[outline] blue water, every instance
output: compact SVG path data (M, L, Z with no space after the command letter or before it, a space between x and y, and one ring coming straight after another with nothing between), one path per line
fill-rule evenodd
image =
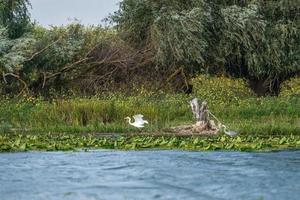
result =
M0 154L0 200L54 200L58 199L77 200L125 200L168 199L173 200L214 199L231 199L256 200L260 199L273 200L300 200L300 152L249 153L231 152L192 152L170 151L132 151L128 152L116 151L94 151L90 152L66 152L43 153L37 152Z

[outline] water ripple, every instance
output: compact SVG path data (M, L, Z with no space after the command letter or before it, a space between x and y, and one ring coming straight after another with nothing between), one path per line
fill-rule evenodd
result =
M20 199L29 200L37 200L44 199L55 200L59 199L100 200L112 199L116 200L137 199L181 200L216 199L222 200L237 199L254 200L259 199L282 200L280 199L298 200L300 195L300 152L296 151L265 153L215 152L154 151L92 151L88 152L63 153L65 152L42 153L36 152L9 154L0 154L0 193L1 199L10 200Z

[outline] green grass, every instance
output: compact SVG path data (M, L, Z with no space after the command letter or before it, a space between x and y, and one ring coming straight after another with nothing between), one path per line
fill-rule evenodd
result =
M151 124L143 130L147 132L158 132L167 127L185 124L193 123L193 120L190 108L187 102L190 97L181 95L166 96L152 98L150 97L113 97L75 98L67 100L54 100L51 102L38 99L18 100L2 100L0 107L0 132L4 133L11 132L47 133L51 132L62 133L79 133L83 132L88 133L96 132L101 133L130 133L140 131L129 126L124 119L127 116L131 116L138 113L142 113ZM281 99L275 98L253 98L239 101L233 104L226 103L211 104L210 109L219 119L231 129L247 135L290 135L288 134L300 135L300 98Z
M77 132L133 132L138 131L128 125L124 119L127 116L131 116L138 113L143 113L151 125L144 130L149 131L157 131L162 128L181 123L190 121L192 118L191 114L188 110L188 104L183 103L184 99L181 95L180 99L151 99L135 97L131 97L126 99L103 99L99 98L85 99L55 100L51 103L46 101L37 100L21 102L12 100L2 101L0 108L0 127L2 131L13 130L22 130L26 129L32 132L68 132L72 133Z

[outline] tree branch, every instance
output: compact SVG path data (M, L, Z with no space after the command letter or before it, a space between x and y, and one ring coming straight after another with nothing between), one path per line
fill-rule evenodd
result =
M26 60L27 62L32 60L33 58L42 53L48 49L62 39L62 37L59 37L57 40L46 46L46 47L39 51L33 54L30 58Z
M25 89L28 94L29 92L28 86L26 82L20 78L20 76L13 73L3 73L3 77L5 82L7 83L6 81L6 77L9 76L11 76L15 78L24 85L24 87L18 95L19 96Z

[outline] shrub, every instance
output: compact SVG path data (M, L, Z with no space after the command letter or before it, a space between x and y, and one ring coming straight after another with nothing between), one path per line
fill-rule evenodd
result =
M195 95L202 100L206 100L214 104L225 104L234 102L238 102L241 99L254 96L254 94L247 84L245 80L241 79L231 79L223 76L219 77L213 77L205 75L200 75L195 78L191 80L193 85Z
M280 96L283 97L300 96L300 77L296 77L294 78L293 78L284 82L281 87L281 89Z

